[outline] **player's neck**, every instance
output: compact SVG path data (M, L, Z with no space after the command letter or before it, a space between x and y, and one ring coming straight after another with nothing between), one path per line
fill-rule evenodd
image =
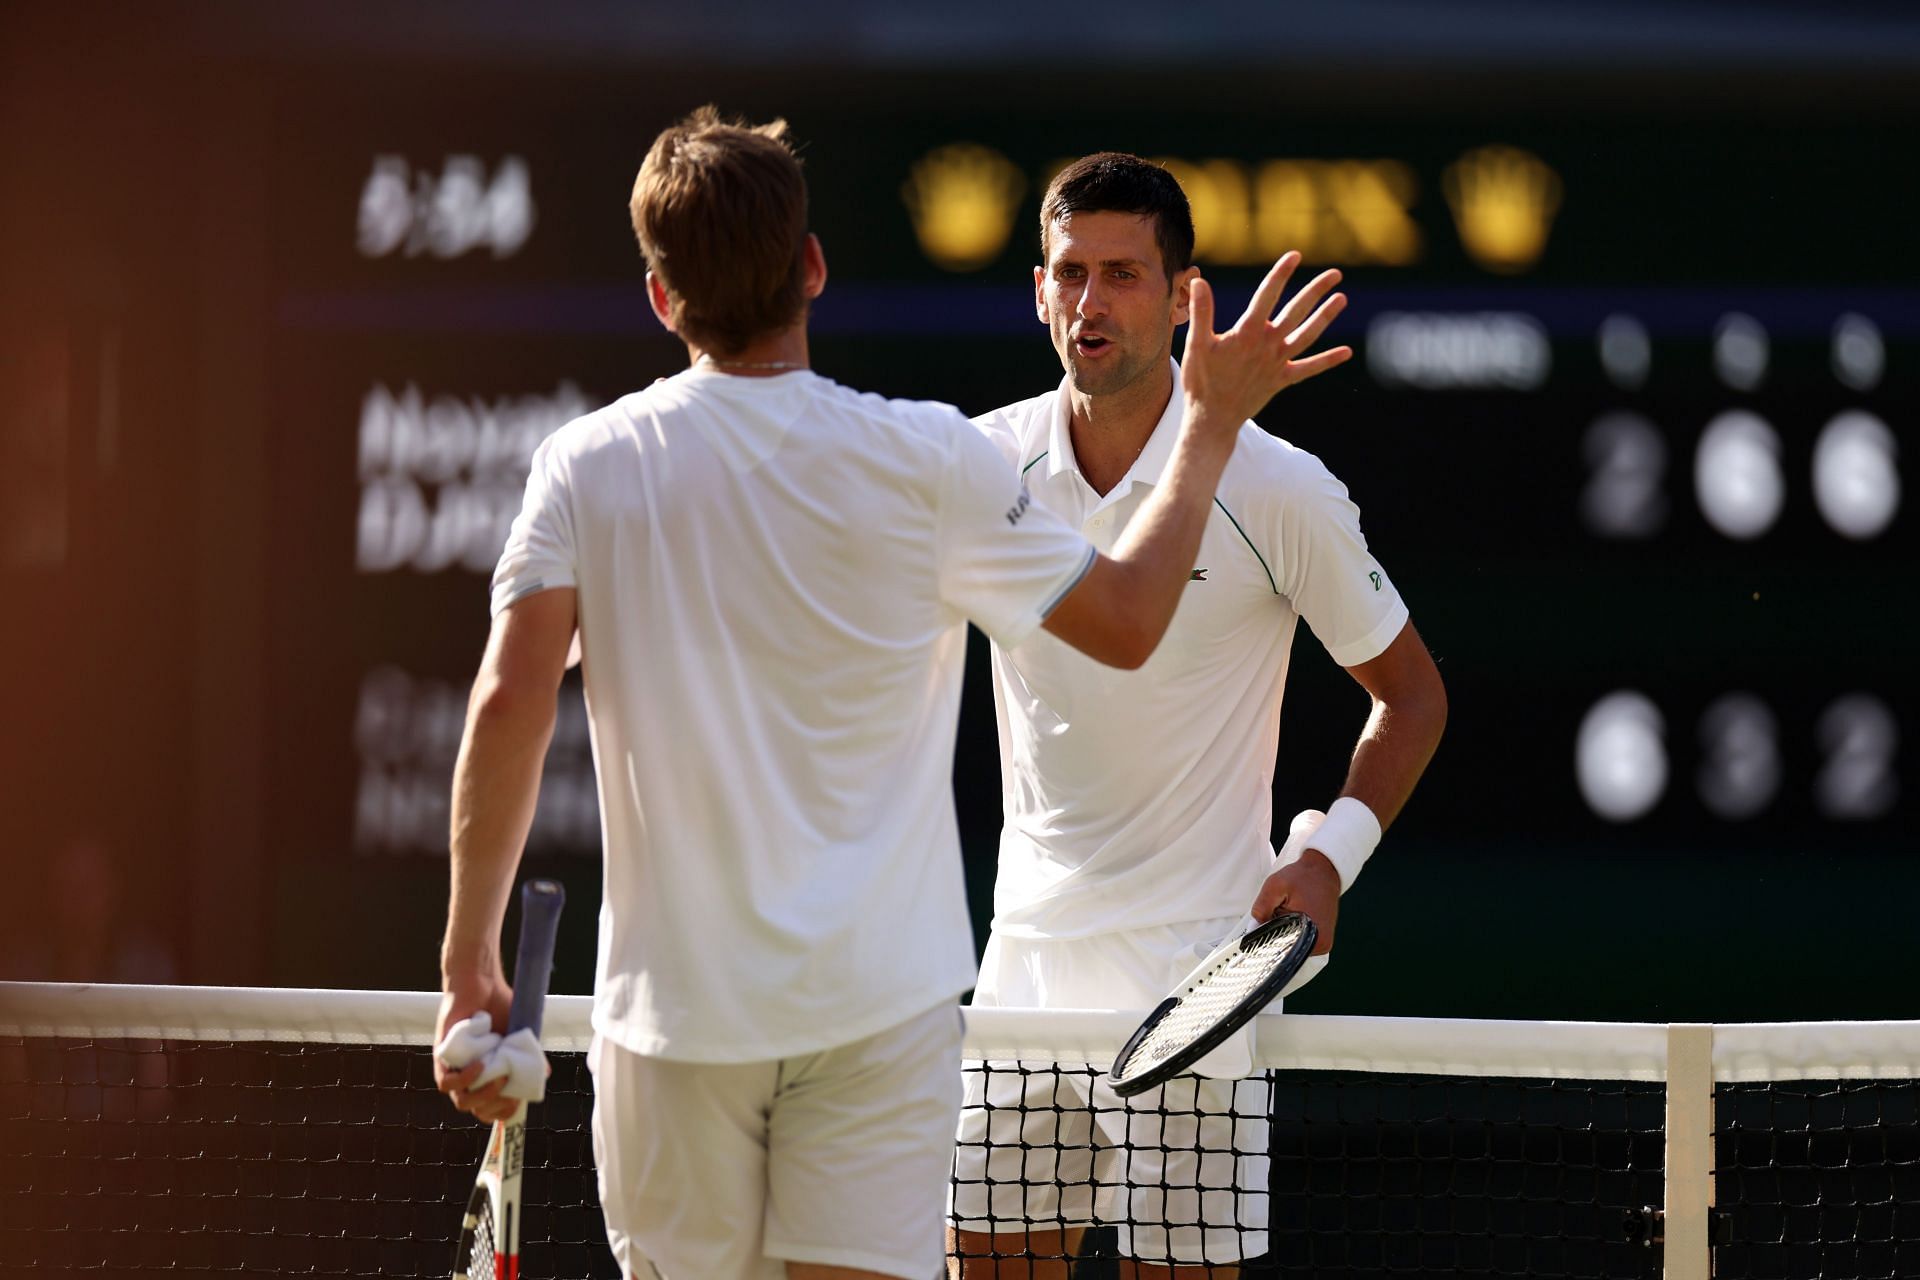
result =
M798 324L787 329L755 339L736 351L724 352L706 350L691 342L687 344L690 363L730 375L749 377L769 377L810 367L806 327Z
M1140 378L1130 385L1108 395L1091 396L1069 388L1070 436L1078 469L1091 487L1103 497L1122 480L1146 445L1164 413L1174 390L1170 363L1162 361L1155 376Z

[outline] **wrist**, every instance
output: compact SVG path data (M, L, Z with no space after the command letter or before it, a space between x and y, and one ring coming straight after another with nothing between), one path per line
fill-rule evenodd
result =
M1337 873L1342 894L1350 888L1378 844L1382 833L1377 817L1365 803L1353 797L1340 797L1329 809L1314 831L1309 849L1320 853Z
M478 943L459 945L450 940L443 946L440 962L443 990L452 991L459 987L483 984L502 971L497 948Z
M1176 445L1174 462L1168 469L1170 484L1175 475L1199 484L1211 494L1232 455L1242 418L1229 420L1222 415L1197 411L1190 402L1188 415L1183 421L1180 437Z
M1339 871L1330 858L1316 848L1308 848L1290 864L1296 877L1304 875L1317 880L1324 880L1336 896L1343 889Z
M1209 403L1206 399L1189 394L1185 399L1183 423L1195 441L1217 443L1223 438L1232 440L1246 417Z

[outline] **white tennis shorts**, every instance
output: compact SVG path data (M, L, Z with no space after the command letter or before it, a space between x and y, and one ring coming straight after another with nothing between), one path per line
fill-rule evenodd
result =
M1054 1072L1050 1063L968 1062L948 1218L960 1230L1000 1234L1114 1224L1122 1256L1160 1263L1235 1262L1267 1251L1270 1087L1264 1077L1238 1081L1182 1079L1122 1100L1105 1086L1103 1071ZM1220 941L1244 922L1226 919L1063 940L990 937L972 1003L981 1006L1151 1009Z
M609 1241L624 1273L638 1280L782 1280L786 1261L833 1265L922 1280L943 1271L942 1206L960 1094L955 1075L963 1030L957 1006L944 1004L876 1035L819 1053L751 1064L688 1063L638 1055L597 1036L588 1057L596 1081L592 1136Z

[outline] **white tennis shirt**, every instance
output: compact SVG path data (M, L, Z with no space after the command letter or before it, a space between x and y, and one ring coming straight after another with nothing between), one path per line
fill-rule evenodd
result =
M951 794L951 766L968 618L1005 644L1019 645L1092 564L1094 551L1066 523L1029 505L1017 474L956 409L858 394L806 371L752 379L697 367L566 425L542 445L492 586L494 612L540 589L574 586L606 850L593 1025L634 1052L690 1061L760 1061L811 1052L866 1037L971 987L976 968Z
M1167 634L1144 667L1128 672L1094 663L1045 632L993 646L1004 808L993 925L996 934L1027 938L1068 938L1189 921L1244 916L1271 863L1272 791L1283 688L1297 620L1303 616L1336 663L1351 667L1379 655L1407 623L1409 612L1367 546L1346 489L1317 458L1247 422L1242 426L1206 526L1197 563ZM1076 466L1070 438L1067 386L976 419L975 423L1023 473L1036 502L1065 517L1102 551L1108 552L1166 469L1184 412L1176 364L1173 398L1126 477L1102 498Z

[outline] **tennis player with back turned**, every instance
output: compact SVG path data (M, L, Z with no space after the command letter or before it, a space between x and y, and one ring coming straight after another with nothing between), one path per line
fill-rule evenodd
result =
M1239 425L1187 591L1160 647L1140 670L1118 671L1088 661L1047 635L991 640L1001 746L1004 808L993 925L973 1003L1030 1007L1152 1009L1221 938L1284 907L1315 920L1320 954L1332 949L1340 895L1407 799L1436 747L1447 713L1442 682L1392 582L1370 553L1347 490L1318 459L1248 422ZM1184 1115L1162 1117L1160 1089L1122 1100L1096 1082L1090 1107L1080 1080L995 1071L989 1084L970 1072L950 1211L960 1276L1064 1277L1070 1255L1088 1224L1117 1223L1128 1275L1231 1278L1239 1261L1267 1250L1268 1146L1265 1092L1257 1082L1181 1081ZM1174 329L1188 320L1194 233L1187 197L1166 169L1128 154L1101 152L1066 166L1043 196L1034 302L1066 372L1058 388L975 420L1044 505L1104 549L1129 537L1172 477L1169 464L1192 406L1177 390L1191 378L1195 347L1173 362ZM1372 698L1341 794L1325 813L1296 818L1291 863L1274 868L1272 795L1282 694L1294 631L1304 616L1321 645Z
M1194 315L1181 389L1182 426L1154 492L1107 554L1029 499L1013 466L954 409L856 394L809 371L806 314L828 276L784 125L728 125L707 109L662 132L643 162L630 203L655 314L688 346L690 368L565 426L541 446L492 588L493 626L472 694L455 777L440 1031L482 1009L503 1021L508 997L497 938L532 812L571 638L580 636L605 838L604 885L594 1003L595 1146L610 1241L627 1276L684 1280L934 1275L941 1268L941 1213L957 1115L960 1021L954 1001L975 975L949 780L967 618L1009 649L1041 629L1099 661L1138 667L1158 643L1189 579L1216 483L1248 417L1285 386L1347 359L1345 349L1305 355L1342 303L1327 285L1301 292L1269 324L1285 285L1276 271L1230 333L1214 335L1207 284L1183 283ZM493 1085L436 1064L438 1082L461 1108L491 1121L517 1106Z

